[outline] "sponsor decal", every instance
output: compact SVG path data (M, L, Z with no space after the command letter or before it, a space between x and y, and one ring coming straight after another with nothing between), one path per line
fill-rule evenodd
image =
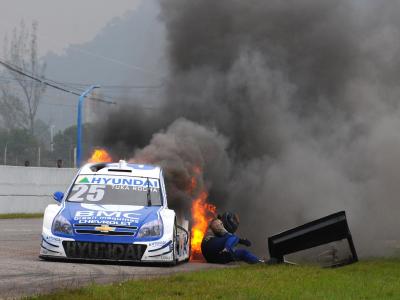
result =
M96 229L94 230L99 231L103 233L107 233L111 231L115 231L116 229L115 227L111 227L107 224L103 224L100 226L94 228Z
M91 220L79 220L78 223L81 224L86 224L90 225L93 224L97 224L100 222L104 224L112 225L131 226L137 225L139 223L136 221L122 221L104 220L100 220L95 219Z
M157 258L157 259L164 260L171 260L171 256L166 255L162 255L158 257Z
M89 175L87 176L79 176L76 181L76 184L87 184L106 185L134 187L138 188L139 187L147 189L149 187L155 189L159 189L159 183L158 179L151 178L150 177L148 181L147 178L133 177L111 176L100 176Z
M61 240L61 239L57 237L47 236L44 238L49 241L53 241L60 242Z
M140 260L144 253L146 249L146 245L134 244L124 244L102 243L78 242L67 241L63 243L64 247L67 257L72 258L95 259L127 260Z
M100 211L113 211L128 212L137 211L143 209L143 206L123 205L107 205L109 204L104 205L100 205L88 203L83 203L82 202L81 207L89 210ZM133 213L131 214L136 214L138 216L142 215L139 213Z
M88 224L99 223L99 222L111 225L131 225L138 224L139 222L138 214L133 212L109 211L80 210L82 211L76 211L75 215L74 220L81 224Z
M90 211L77 211L75 215L75 217L104 217L109 218L107 217L114 218L121 218L134 219L138 219L138 214L136 213L131 212L111 211L94 211L88 210Z
M112 185L112 189L115 190L122 190L133 191L146 192L148 191L148 187L136 186L118 185ZM154 188L150 187L150 192L154 193L158 193L159 191L159 189L158 188Z
M160 247L167 243L169 241L154 241L156 242L151 242L149 243L149 247Z
M88 179L86 178L88 177L86 177L82 178L80 181L79 179L79 183L90 183Z

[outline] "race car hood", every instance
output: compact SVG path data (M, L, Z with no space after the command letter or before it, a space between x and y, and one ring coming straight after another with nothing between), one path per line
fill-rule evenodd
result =
M130 243L135 242L157 240L162 236L140 238L136 236L142 226L147 223L155 220L160 219L159 213L162 208L161 206L151 206L107 205L87 204L66 202L64 207L60 213L64 218L68 220L73 230L72 235L52 231L55 235L74 239L75 241L98 242L121 243Z
M119 205L105 205L73 203L68 202L63 211L63 216L70 221L72 225L79 224L102 224L128 226L136 226L140 228L143 224L158 218L158 211L160 210L160 206L141 206Z

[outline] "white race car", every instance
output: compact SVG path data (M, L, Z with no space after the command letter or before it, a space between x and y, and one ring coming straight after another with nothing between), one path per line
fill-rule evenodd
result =
M188 261L190 256L190 245L189 222L181 216L177 216L174 210L168 209L167 198L162 170L158 166L132 164L121 161L117 163L108 163L88 164L81 168L65 195L61 192L54 193L54 199L60 203L47 206L44 215L40 258L45 259L58 259L104 260L138 262L155 262L173 265L179 262Z

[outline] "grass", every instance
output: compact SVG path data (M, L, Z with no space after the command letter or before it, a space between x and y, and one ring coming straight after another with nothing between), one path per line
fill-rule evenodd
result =
M35 297L29 299L76 299L175 299L179 298L184 299L400 299L400 259L379 259L361 262L337 269L324 269L314 266L293 266L285 265L271 266L261 265L202 271L152 279L143 280L132 280L121 283L102 285L93 284L84 288L73 290L65 290L54 294Z
M9 214L0 214L0 219L26 219L39 218L43 218L43 213L11 213Z

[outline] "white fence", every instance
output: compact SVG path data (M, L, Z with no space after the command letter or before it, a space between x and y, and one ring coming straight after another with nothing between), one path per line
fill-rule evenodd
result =
M0 214L9 213L39 213L44 212L45 207L51 203L57 203L52 199L52 194L56 191L60 191L65 192L66 188L70 185L73 178L77 171L76 169L64 168L53 168L25 167L0 166Z

